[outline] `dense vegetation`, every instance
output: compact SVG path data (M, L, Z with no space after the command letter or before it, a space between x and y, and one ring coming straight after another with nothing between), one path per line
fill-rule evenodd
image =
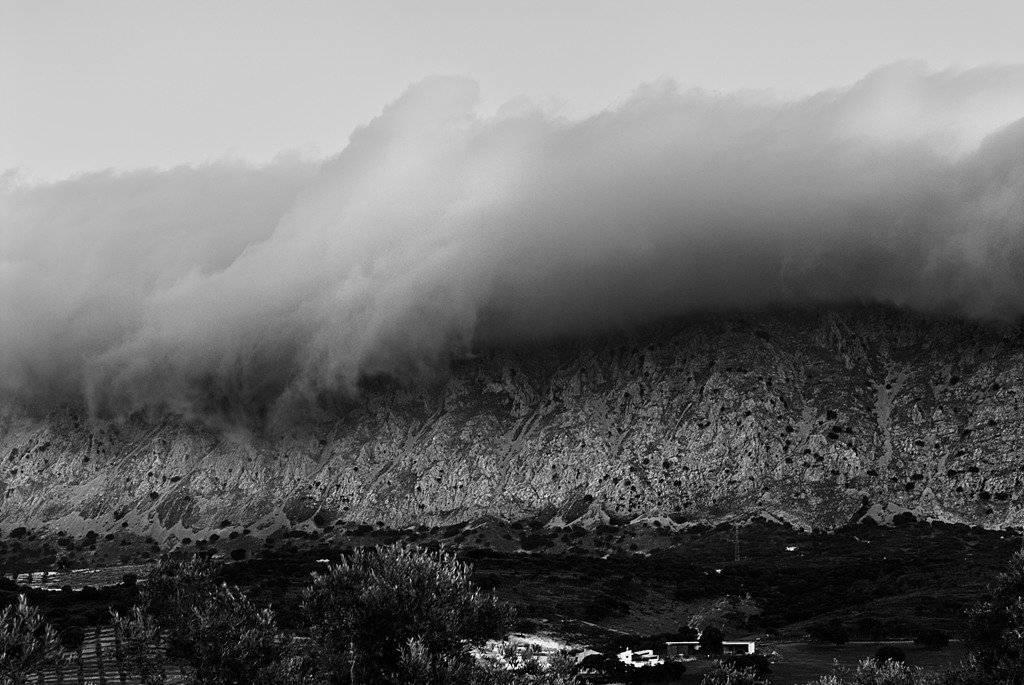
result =
M299 630L282 630L272 607L259 607L240 589L216 580L221 567L205 556L159 564L140 595L140 602L127 614L112 613L115 630L127 670L148 685L167 682L167 660L181 662L187 682L199 685L412 685L485 683L499 685L521 682L520 675L532 683L556 685L569 680L559 661L542 673L534 660L520 658L513 650L493 663L476 659L471 648L507 634L511 618L510 607L471 585L469 567L446 552L431 552L402 544L372 549L359 549L317 574L303 592ZM18 605L0 616L0 683L23 683L28 675L62 663L54 629L43 622L22 595Z
M644 605L679 608L680 614L694 603L721 598L749 598L748 606L737 609L724 626L729 633L804 635L811 624L841 619L850 639L915 638L922 630L939 629L955 635L963 622L964 612L986 592L986 583L1021 546L1019 532L987 530L960 525L918 522L907 514L894 527L858 524L829 533L801 531L755 518L740 525L738 561L733 525L692 526L676 530L657 525L604 524L591 528L546 526L537 521L392 530L377 526L317 522L318 529L286 531L258 539L242 529L204 540L181 542L171 557L188 558L194 553L217 553L236 561L222 570L222 581L242 587L258 605L274 604L282 627L295 627L303 588L319 557L339 561L343 552L354 547L407 542L426 547L456 550L463 560L473 562L475 583L517 606L521 617L563 624L596 624L622 631L647 633L673 631L679 626L643 624ZM29 593L29 598L57 625L85 628L105 619L108 604L125 613L136 600L133 587L76 593ZM45 541L30 532L0 547L0 560L7 571L55 567ZM66 550L74 547L76 554L105 554L105 550L136 550L130 561L140 561L155 551L151 540L135 548L128 537L92 535L80 541L61 537ZM14 587L0 588L0 606L14 601ZM78 566L104 566L100 557L75 559Z
M214 582L218 567L205 557L160 564L129 615L113 614L114 626L130 671L148 685L166 682L166 659L183 661L187 681L199 685L389 685L511 685L519 683L558 685L573 683L577 666L567 658L554 658L546 669L508 649L489 661L477 659L470 648L506 634L511 620L510 607L472 585L469 567L450 554L397 545L358 550L314 577L302 595L303 632L281 630L271 607L258 608L239 588ZM959 668L931 676L902 663L901 655L880 653L852 670L838 669L815 685L1021 685L1024 681L1024 556L1022 552L999 578L990 595L971 609L965 635L969 653ZM0 683L24 683L33 674L60 664L63 658L55 632L23 598L0 613ZM767 668L724 660L703 677L703 685L762 685ZM625 669L606 658L590 665L605 678L637 683L653 676L678 678L680 668ZM705 652L721 648L721 633L700 640Z
M1017 682L1014 669L1024 658L1006 626L1024 625L1024 609L1010 601L1024 593L1018 562L995 592L985 587L995 571L1004 567L1021 541L1014 533L904 520L893 528L859 524L833 533L806 533L755 519L740 529L740 559L735 558L736 531L730 526L674 530L609 524L590 530L507 523L490 530L463 525L401 533L367 526L353 530L342 547L304 533L269 542L256 555L228 554L232 563L211 562L210 552L240 550L211 544L177 551L154 568L147 583L137 586L131 576L112 588L35 592L0 579L0 604L13 616L21 593L29 595L22 614L38 608L66 646L74 646L92 625L114 621L131 669L158 683L165 655L209 683L489 682L468 655L472 645L505 635L510 625L524 630L542 626L611 653L620 647L660 647L666 639L696 639L697 629L720 628L728 638L744 633L807 635L838 644L848 639L904 638L938 650L954 636L967 642L973 658L948 685ZM693 607L712 602L721 608L714 621L695 618L668 626L651 621L650 606ZM530 656L511 651L502 658L516 668L501 671L501 677L540 677ZM832 676L830 683L876 683L880 666L874 663ZM714 678L765 678L733 662L707 675ZM438 596L421 617L401 613L403 607L423 604L415 597ZM540 541L532 554L500 548L508 540ZM400 664L377 680L360 670L383 661ZM901 665L914 679L890 682L923 683L923 675ZM969 680L977 671L1003 680ZM167 653L152 648L160 640L170 646ZM395 555L381 566L380 553ZM398 592L410 578L414 588Z
M854 525L832 533L807 533L757 520L740 529L740 559L735 560L734 531L730 526L647 533L649 538L679 541L660 547L641 539L642 552L624 552L631 533L626 527L606 526L593 531L601 542L615 541L620 547L599 557L574 552L521 554L478 549L464 553L473 560L477 581L518 606L524 616L561 622L590 621L622 630L675 631L676 625L642 626L640 619L646 606L682 608L727 597L736 605L722 615L723 626L732 634L805 635L813 624L841 620L850 639L913 639L925 629L959 633L966 610L985 594L987 582L1003 568L1021 544L1019 536L1003 531L986 531L965 526L905 521L895 527Z

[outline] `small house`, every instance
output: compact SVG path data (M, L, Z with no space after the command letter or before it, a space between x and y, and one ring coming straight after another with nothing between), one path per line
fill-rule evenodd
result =
M700 643L696 641L672 641L666 643L666 655L670 658L695 658L700 650ZM728 655L754 654L756 650L756 641L722 641L723 654Z
M632 651L634 650L629 649L617 654L617 658L622 662L627 665L635 667L642 667L660 665L664 663L663 659L655 654L651 649Z

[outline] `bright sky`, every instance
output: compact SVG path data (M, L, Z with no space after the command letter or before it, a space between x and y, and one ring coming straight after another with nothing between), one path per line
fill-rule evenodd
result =
M484 112L522 95L571 117L596 111L628 96L640 84L666 77L684 85L725 91L754 88L797 94L848 85L878 66L905 59L923 60L931 69L966 68L989 64L1024 63L1024 3L1019 0L842 0L782 0L693 2L641 0L460 0L344 2L242 0L141 2L134 0L53 1L49 0L0 0L0 173L17 167L27 178L52 179L103 168L166 167L232 156L262 163L287 150L318 156L340 151L353 128L368 121L411 84L433 74L466 74L480 82Z

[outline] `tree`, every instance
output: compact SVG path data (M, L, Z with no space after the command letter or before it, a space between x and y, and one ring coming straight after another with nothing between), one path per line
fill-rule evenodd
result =
M719 655L723 653L723 647L724 633L718 628L714 626L706 626L702 631L699 640L699 650L705 654L712 655Z
M923 646L928 649L940 650L948 646L950 640L949 636L946 632L939 629L930 628L921 630L915 638L914 643Z
M976 670L988 682L1004 685L1024 685L1024 616L1024 553L1017 553L1012 560L1008 571L1000 575L991 591L991 598L981 601L970 610L964 641L970 655L970 669Z
M28 603L26 596L22 594L14 605L8 606L0 613L0 685L13 685L29 682L29 676L40 673L44 669L62 667L68 662L56 630L43 619L37 608Z
M691 641L699 639L699 631L695 628L688 625L678 627L677 634L680 640L685 641Z
M158 647L161 642L161 630L154 618L144 612L140 606L135 606L128 615L122 615L115 611L111 611L116 642L120 645L119 653L126 672L139 676L143 685L161 685L167 681L166 661L162 651Z
M470 568L446 552L428 552L404 544L373 549L359 549L323 574L316 574L303 597L300 626L310 637L300 639L279 629L273 610L258 608L237 588L215 583L218 567L202 557L183 562L163 561L155 570L138 606L127 616L114 615L124 666L148 685L163 683L162 661L157 652L165 637L171 638L191 684L201 685L368 685L571 685L577 669L572 659L553 657L546 667L531 658L497 668L478 665L470 648L507 633L512 611L492 596L482 594L469 580Z
M122 646L126 670L141 678L146 685L164 682L166 677L159 647L166 635L169 653L183 660L191 682L200 685L248 685L264 682L287 682L280 677L280 667L291 645L291 639L278 629L274 613L270 608L259 609L238 589L213 581L220 567L206 557L197 555L188 561L162 561L153 571L142 595L142 603L127 616L114 615L115 632Z
M187 658L191 656L195 641L193 622L196 611L204 606L209 598L216 593L217 586L214 577L220 566L205 556L196 555L190 560L163 560L151 572L141 596L141 612L153 619L167 640L169 656L173 658Z
M884 624L878 619L874 617L862 617L856 621L855 627L858 634L864 637L867 637L875 641L881 640L885 633Z
M359 549L323 574L317 574L304 594L302 610L313 643L317 669L329 684L339 685L407 682L409 665L416 662L419 675L439 669L451 674L474 663L469 648L506 633L511 620L511 611L492 596L483 594L470 583L470 567L444 551L430 552L402 544L374 549Z
M206 601L203 606L195 608L190 621L194 636L189 667L191 681L199 685L250 685L263 682L273 682L269 674L281 660L290 641L278 629L274 612L269 608L259 609L238 589L222 584Z
M845 628L839 620L833 620L826 623L819 623L812 625L808 628L808 634L812 639L830 642L838 646L844 644L848 641L848 634Z

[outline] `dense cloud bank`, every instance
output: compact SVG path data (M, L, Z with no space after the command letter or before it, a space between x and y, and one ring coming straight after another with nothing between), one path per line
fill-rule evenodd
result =
M256 169L230 163L167 170L93 174L46 186L24 187L10 179L0 198L0 393L26 402L83 399L98 413L146 410L198 414L274 409L324 392L351 391L363 374L415 374L475 348L622 329L696 311L830 303L877 302L981 318L1015 319L1024 308L1024 66L937 73L903 63L874 72L855 85L800 100L776 101L765 95L683 91L669 84L644 87L624 102L584 121L564 120L520 103L485 118L475 113L476 86L465 79L436 78L412 87L376 119L353 133L347 149L323 162L283 161Z

